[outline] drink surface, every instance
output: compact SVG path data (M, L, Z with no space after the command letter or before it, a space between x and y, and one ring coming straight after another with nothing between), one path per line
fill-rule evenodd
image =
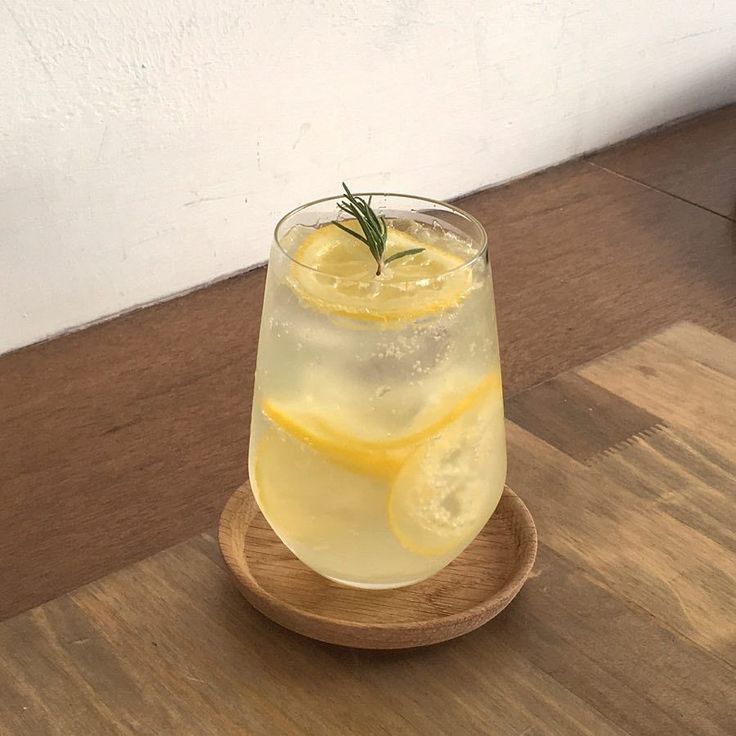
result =
M503 412L492 285L484 255L475 257L472 244L437 224L391 218L386 254L420 246L424 251L388 263L378 277L375 262L364 244L331 225L292 228L273 251L268 273L256 375L249 459L250 479L258 505L279 537L305 564L331 579L362 587L398 587L426 578L445 566L476 536L495 508L502 493L506 470Z

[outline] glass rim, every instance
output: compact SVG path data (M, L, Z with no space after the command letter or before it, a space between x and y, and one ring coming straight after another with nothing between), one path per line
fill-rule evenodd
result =
M391 192L359 192L354 195L365 198L371 197L391 197L428 203L450 210L466 220L476 228L480 236L477 250L461 263L439 274L427 277L420 277L391 282L392 284L411 283L441 279L470 267L478 260L485 257L488 247L488 238L486 230L478 219L466 211L454 205L444 201L416 195ZM279 234L282 227L288 219L311 207L329 202L336 202L345 196L341 194L316 199L300 205L283 215L276 223L273 233L274 242L285 257L299 267L339 281L355 283L367 283L363 280L332 274L304 263L297 259L287 251L282 242Z

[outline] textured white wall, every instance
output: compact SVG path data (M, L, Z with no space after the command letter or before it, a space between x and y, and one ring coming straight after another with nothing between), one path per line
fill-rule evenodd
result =
M240 270L267 258L271 229L279 214L304 200L335 193L343 177L357 188L385 188L445 198L538 169L676 117L736 99L736 4L731 0L702 1L506 0L259 0L0 0L0 352Z

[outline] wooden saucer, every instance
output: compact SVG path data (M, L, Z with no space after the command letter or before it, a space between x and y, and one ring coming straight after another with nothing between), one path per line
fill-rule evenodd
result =
M245 598L257 609L274 621L298 633L329 643L369 649L394 649L427 645L447 640L474 630L501 612L516 595L532 569L537 550L537 533L531 514L518 496L507 487L494 514L475 540L456 560L429 580L404 588L389 590L362 590L350 588L329 581L305 566L280 541L258 510L248 485L243 485L230 497L221 515L218 534L221 553Z

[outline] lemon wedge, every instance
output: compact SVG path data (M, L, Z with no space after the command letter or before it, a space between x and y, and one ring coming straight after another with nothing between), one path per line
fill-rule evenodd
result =
M375 277L376 263L366 245L331 223L318 228L305 237L294 253L288 281L301 300L311 308L324 313L386 324L411 320L442 311L458 304L473 284L470 269L460 267L465 262L461 257L419 240L410 234L389 226L385 254L387 259L393 254L414 248L424 248L421 252L388 263L380 277ZM354 221L345 221L345 225L353 229L358 228Z

